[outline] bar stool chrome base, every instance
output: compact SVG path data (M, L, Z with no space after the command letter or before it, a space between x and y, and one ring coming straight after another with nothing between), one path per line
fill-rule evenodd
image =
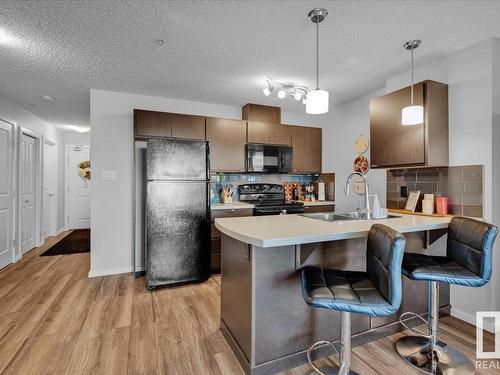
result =
M327 368L323 368L319 369L321 372L314 371L309 374L310 375L323 375L321 374L328 375L359 375L358 373L351 370L348 372L347 373L343 372L341 374L340 369L341 368L333 368L329 367Z
M396 341L395 346L398 353L405 361L426 374L447 375L471 375L475 373L475 366L465 355L453 348L443 343L438 342L434 352L431 349L428 338L417 336L405 336Z

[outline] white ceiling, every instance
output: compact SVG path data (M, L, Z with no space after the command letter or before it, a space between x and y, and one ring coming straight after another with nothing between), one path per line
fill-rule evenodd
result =
M0 45L0 91L42 118L55 124L87 125L89 121L89 88L95 88L241 106L247 102L280 105L288 111L302 113L304 106L290 99L280 100L274 95L267 98L261 94L265 76L313 87L315 76L315 26L307 17L308 10L323 5L330 13L320 27L320 86L331 91L335 103L342 102L380 87L386 79L409 69L409 53L401 47L408 39L419 38L424 42L416 53L416 64L422 64L493 36L500 36L500 1L470 1L331 1L225 1L91 1L81 2L2 0L0 4L0 28L21 40L17 46ZM45 93L57 98L52 102L45 102L40 98ZM162 46L156 45L154 41L159 38L166 40Z

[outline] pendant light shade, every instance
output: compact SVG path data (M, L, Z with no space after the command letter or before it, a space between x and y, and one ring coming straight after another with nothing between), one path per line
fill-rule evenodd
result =
M306 113L311 114L322 114L328 112L329 108L329 92L325 90L317 89L307 93L306 108Z
M405 107L402 110L402 125L416 125L421 124L423 123L424 113L423 106L419 105L415 105L411 106Z
M404 48L411 51L411 105L403 108L402 111L402 125L416 125L423 124L424 120L424 110L423 106L419 105L414 105L414 95L413 91L414 79L414 64L413 53L414 49L420 45L421 41L417 39L409 41L404 44Z
M322 114L328 112L329 108L329 92L319 88L319 24L326 18L328 11L323 8L316 8L309 12L308 16L316 25L316 89L308 92L306 99L306 113L311 114Z

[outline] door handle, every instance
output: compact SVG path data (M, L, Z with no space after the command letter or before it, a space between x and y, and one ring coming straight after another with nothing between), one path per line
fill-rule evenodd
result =
M25 200L25 203L29 203L29 200Z

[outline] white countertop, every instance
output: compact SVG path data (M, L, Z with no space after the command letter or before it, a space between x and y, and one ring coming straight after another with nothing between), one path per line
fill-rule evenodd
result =
M254 208L254 205L237 201L232 202L234 203L212 203L211 206L211 210L215 210L234 209L250 209Z
M240 241L261 247L268 247L281 246L355 238L366 237L372 224L381 223L389 226L402 233L447 228L452 217L431 217L401 214L397 214L401 218L395 218L376 220L356 220L327 222L297 215L258 216L234 218L215 218L215 225L221 232Z
M335 202L333 201L321 201L316 200L316 201L312 202L314 201L292 201L295 202L300 202L304 204L304 206L318 206L331 205L335 205Z

